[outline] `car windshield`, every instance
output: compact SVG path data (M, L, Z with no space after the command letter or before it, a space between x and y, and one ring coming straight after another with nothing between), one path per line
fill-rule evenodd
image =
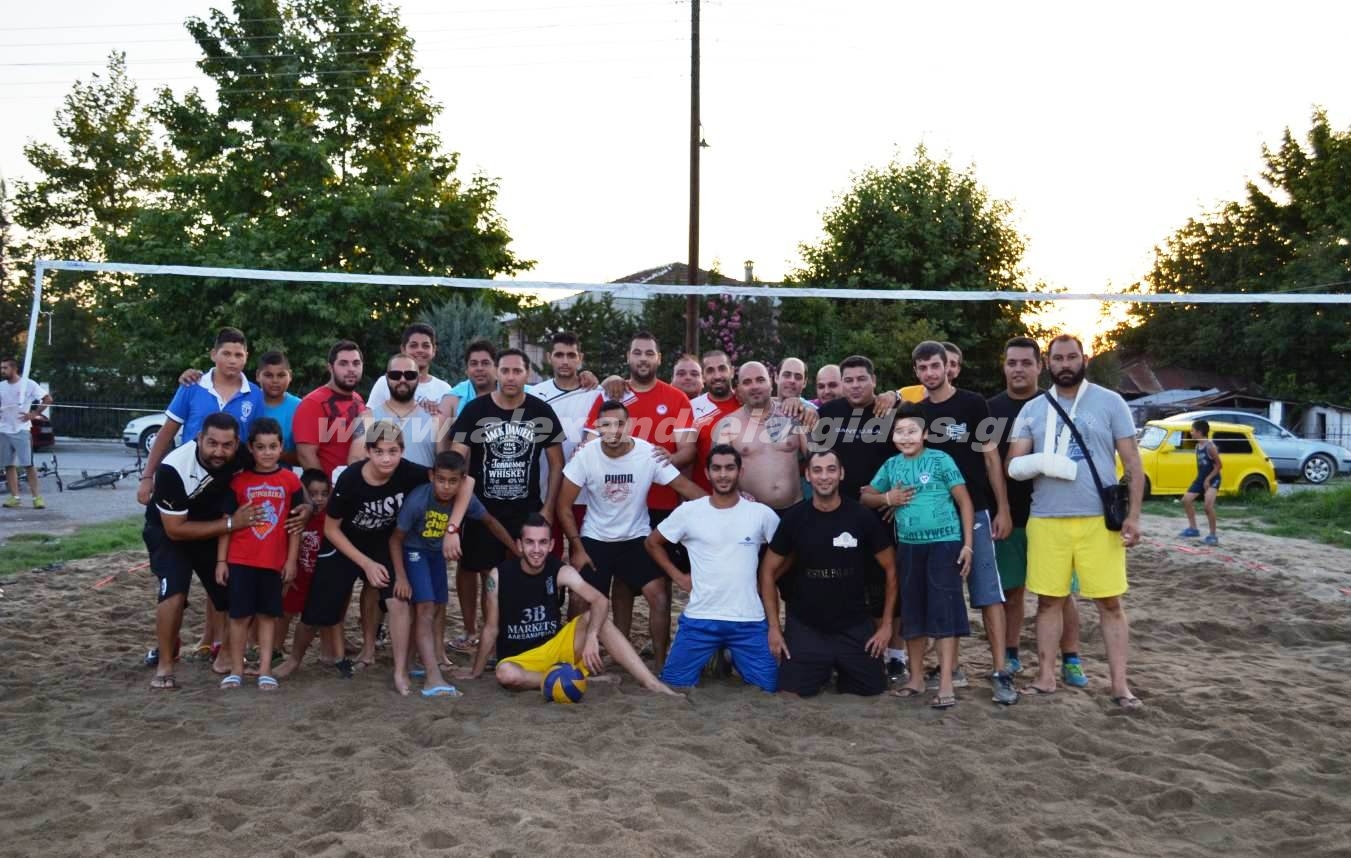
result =
M1154 426L1146 426L1140 436L1138 443L1139 447L1143 449L1154 450L1158 449L1167 434L1166 430L1160 427Z

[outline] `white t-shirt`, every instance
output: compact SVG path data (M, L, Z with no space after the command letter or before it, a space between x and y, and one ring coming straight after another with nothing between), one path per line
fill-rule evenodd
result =
M623 456L613 457L606 454L600 441L596 440L581 448L566 465L563 472L565 478L585 491L591 499L580 532L581 536L607 542L615 542L647 537L650 532L647 496L652 483L667 485L680 476L680 471L668 462L655 459L653 445L640 439L633 439L633 448Z
M565 463L571 460L582 438L590 411L597 399L603 396L601 388L564 390L559 388L552 378L536 385L527 386L526 392L543 400L553 408L564 430L565 438L561 446ZM541 483L540 496L546 497L549 477L547 462L543 462L540 469ZM585 485L576 500L577 505L588 505L589 495Z
M684 613L696 619L741 622L758 622L766 618L758 593L759 546L770 543L779 523L778 516L768 506L742 498L730 509L713 508L709 497L682 503L657 527L665 539L684 545L691 558L693 590Z
M0 433L9 434L17 434L31 430L30 424L19 420L19 415L29 410L34 400L42 400L45 395L40 386L30 378L25 383L21 376L17 382L0 381Z
M442 399L452 391L449 384L443 380L435 377L430 377L426 382L420 381L414 393L415 400L421 405L430 403L434 406L439 406ZM366 400L367 407L375 409L383 405L389 398L388 378L382 373L376 380Z

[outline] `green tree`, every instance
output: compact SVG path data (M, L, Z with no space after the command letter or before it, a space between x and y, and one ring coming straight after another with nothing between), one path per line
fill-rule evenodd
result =
M1324 111L1317 110L1303 144L1287 128L1278 149L1263 148L1260 180L1249 183L1244 199L1191 219L1156 249L1150 271L1136 287L1137 291L1182 293L1315 291L1346 292L1351 274L1351 132L1333 130ZM1217 370L1252 380L1274 397L1351 402L1351 378L1343 369L1351 353L1351 307L1331 305L1217 305L1139 304L1131 307L1128 320L1110 337L1126 354L1148 354L1158 365Z
M454 384L465 377L465 348L475 339L487 339L500 347L503 343L501 327L491 301L479 294L468 300L460 295L454 295L446 301L430 308L422 319L436 331L437 354L433 362L432 373Z
M824 215L822 240L800 246L804 264L787 278L790 285L823 288L858 288L900 290L1024 290L1023 239L1012 225L1012 206L991 197L969 169L960 172L944 161L933 159L921 145L907 164L895 159L883 166L866 169ZM950 339L963 347L971 378L996 378L1004 340L1027 330L1021 318L1027 307L1009 303L828 300L819 298L785 300L780 309L779 334L785 354L798 353L815 368L857 352L871 357L886 384L912 383L910 349L922 339Z
M540 344L548 353L549 341L553 334L566 331L575 334L579 339L585 366L600 378L613 374L627 375L627 335L636 329L634 319L615 307L612 296L604 294L599 296L583 295L568 306L560 307L557 302L523 306L519 314L519 328L527 342ZM549 375L547 367L539 367L542 374Z

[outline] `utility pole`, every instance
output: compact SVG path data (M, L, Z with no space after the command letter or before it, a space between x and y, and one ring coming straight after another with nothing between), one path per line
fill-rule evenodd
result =
M687 285L698 285L699 257L699 208L701 131L700 122L700 37L699 28L701 0L691 0L692 14L691 61L690 140L690 187ZM691 354L698 354L698 314L699 302L696 295L687 295L685 327L685 350Z

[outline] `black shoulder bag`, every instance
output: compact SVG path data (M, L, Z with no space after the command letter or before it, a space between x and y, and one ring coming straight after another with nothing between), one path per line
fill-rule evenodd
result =
M1094 465L1090 450L1070 417L1059 403L1051 390L1043 391L1050 405L1059 415L1071 432L1074 439L1083 453L1102 503L1106 528L1110 531L1121 531L1129 512L1129 494L1128 485L1117 483L1104 485Z

